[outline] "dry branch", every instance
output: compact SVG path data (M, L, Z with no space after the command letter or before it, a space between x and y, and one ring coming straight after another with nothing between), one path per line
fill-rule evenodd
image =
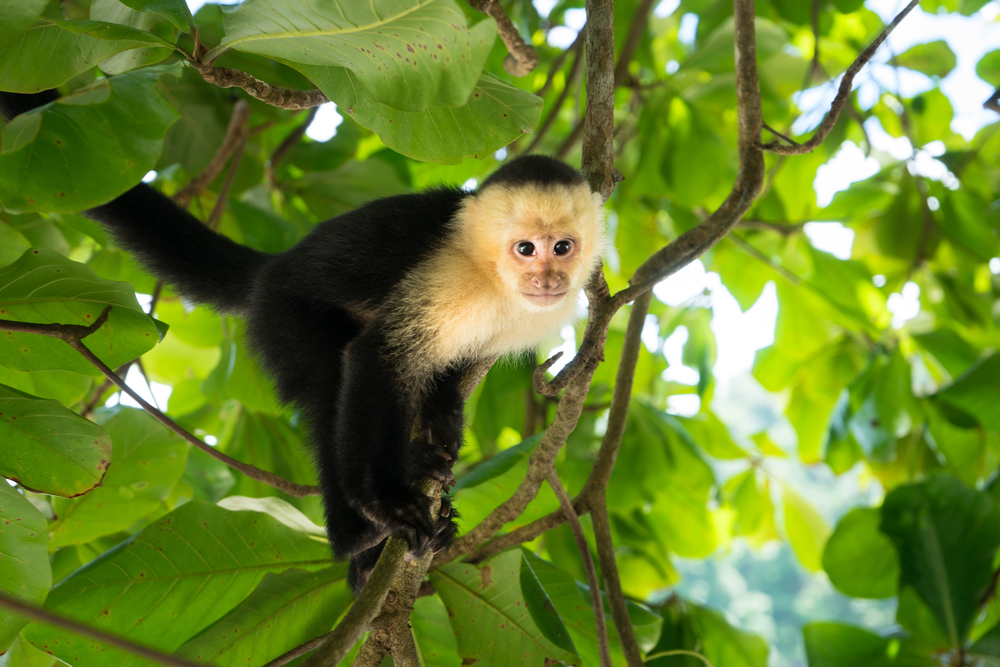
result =
M216 152L203 171L177 192L173 197L174 201L183 208L187 208L193 198L199 195L222 171L231 156L238 146L243 145L249 135L249 119L251 112L251 106L244 100L238 100L234 105L232 114L223 140Z
M478 11L489 15L496 20L498 33L505 45L509 54L504 61L504 69L513 76L518 77L527 75L537 66L539 59L536 50L530 45L525 42L497 0L469 0L469 5Z
M205 81L212 83L222 88L239 87L255 98L272 106L294 110L300 110L319 106L330 101L320 90L299 91L272 85L262 81L243 71L194 62L193 66L198 69Z
M785 155L805 154L815 149L826 137L834 127L851 91L854 78L864 65L868 63L879 47L908 13L919 4L919 0L913 0L897 15L883 31L856 59L843 75L838 92L827 115L817 128L812 138L806 142L800 144L793 142L788 147L774 142L759 145L762 149Z

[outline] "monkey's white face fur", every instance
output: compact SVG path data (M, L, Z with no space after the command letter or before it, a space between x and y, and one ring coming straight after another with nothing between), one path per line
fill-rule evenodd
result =
M405 303L423 305L424 316L394 325L405 348L431 351L430 358L419 360L438 367L456 360L503 355L532 348L576 318L578 295L595 268L606 245L602 201L584 184L577 186L556 185L548 186L495 184L467 200L453 222L456 231L448 237L445 247L410 275L401 295ZM408 363L420 362L410 357Z

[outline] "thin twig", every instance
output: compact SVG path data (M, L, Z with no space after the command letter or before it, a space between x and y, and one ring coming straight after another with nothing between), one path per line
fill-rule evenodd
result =
M255 98L272 106L288 109L299 110L319 106L330 101L322 91L315 89L307 91L299 91L272 85L258 79L243 71L194 62L193 65L207 82L212 83L222 88L239 87Z
M271 187L275 187L276 179L276 169L282 160L292 147L300 141L315 118L318 111L318 107L314 107L309 112L303 122L298 125L282 142L273 152L268 162L266 169L266 178Z
M598 554L612 615L628 667L643 667L643 660L629 615L617 568L605 496L603 488L592 501L591 516L596 538Z
M814 37L814 51L811 64L809 71L809 77L810 83L821 73L820 56L820 0L812 0L811 15L812 29Z
M575 52L584 45L586 38L586 24L578 33L572 44L558 55L553 61L550 67L548 76L543 86L534 94L540 97L544 97L553 84L556 73L560 70L565 60L571 52Z
M614 72L614 87L622 86L626 79L631 62L642 40L654 0L641 0L635 11L625 42L619 54L617 65Z
M41 335L61 339L82 355L104 374L109 380L127 394L156 419L196 447L241 472L252 479L262 482L296 497L318 495L319 487L295 484L275 474L241 462L226 455L205 443L181 427L134 391L131 387L87 347L82 340L96 331L105 323L111 310L111 306L107 306L92 325L45 324L0 320L0 330L16 331Z
M593 559L577 514L554 468L551 468L547 477L547 481L557 497L563 512L568 520L579 550L589 586L591 591L591 600L595 618L596 631L600 658L601 667L611 667L612 663L610 653L605 615L602 595Z
M211 212L205 224L212 230L217 231L228 202L228 195L240 164L245 147L245 135L234 152L232 160L225 180L219 192Z
M688 656L696 658L703 662L708 667L714 667L714 665L703 655L694 651L679 649L671 650L659 652L647 656L645 660L648 662L658 658L676 656Z
M835 125L851 91L854 78L857 74L873 56L878 48L908 13L919 4L919 0L912 0L909 4L896 16L884 30L856 59L843 75L838 92L827 115L817 128L812 138L806 142L792 146L786 146L773 142L758 145L762 149L785 155L793 155L809 153L817 147L826 137Z
M130 653L167 667L202 667L199 664L161 652L111 633L56 614L43 608L31 605L0 591L0 606L27 618L77 634Z
M251 112L251 106L244 100L238 100L234 105L233 111L223 140L216 152L203 171L173 196L174 201L183 208L187 208L193 198L218 177L235 150L245 142L249 134L249 119Z
M983 105L984 108L990 110L1000 113L1000 88L998 88L994 93Z
M797 146L801 145L786 135L774 129L765 122L762 122L762 127L769 132L775 136L785 141L789 144L793 146Z
M331 633L328 633L312 639L299 646L292 649L264 665L263 667L280 667L313 650L323 644Z
M582 71L583 57L582 52L583 42L579 40L579 46L563 88L556 100L549 114L535 133L532 141L525 153L532 153L542 141L558 116L571 90L573 84L577 79Z

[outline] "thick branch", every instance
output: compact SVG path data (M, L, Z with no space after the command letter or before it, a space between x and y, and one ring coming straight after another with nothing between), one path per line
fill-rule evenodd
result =
M176 193L173 197L174 201L182 207L187 208L191 201L220 174L231 156L238 146L243 145L249 135L249 119L251 112L251 106L244 100L239 100L234 104L233 112L224 139L209 163L202 172Z
M0 592L0 606L30 619L59 628L133 654L167 667L201 667L196 663L169 655L113 634L53 613L43 608L37 607Z
M319 106L330 101L320 90L298 91L271 85L258 79L242 71L224 67L220 67L194 62L193 66L197 68L205 80L222 88L239 87L255 98L272 106L288 109L299 110Z
M856 59L843 75L838 92L827 115L817 128L812 138L804 143L787 146L772 142L759 146L763 149L785 155L805 154L815 149L826 137L834 127L851 91L854 78L863 67L873 56L878 48L908 13L919 4L919 0L912 0L909 4L898 14L875 40Z
M587 72L586 76L587 98L584 127L582 170L593 192L600 193L605 200L610 196L616 181L613 160L614 98L614 13L612 0L587 0Z
M468 0L469 5L478 11L487 14L495 19L499 35L503 41L509 54L504 61L504 69L513 76L520 77L529 74L537 65L539 61L537 53L534 48L523 40L514 25L497 0Z

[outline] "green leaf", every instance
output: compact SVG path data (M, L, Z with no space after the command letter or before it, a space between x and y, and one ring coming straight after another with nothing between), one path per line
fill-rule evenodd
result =
M341 67L297 66L299 70L311 80L332 100L336 102L341 113L345 113L363 126L375 132L389 148L416 160L456 164L469 157L483 159L524 134L533 132L538 123L542 109L542 99L513 86L484 71L464 104L453 106L436 106L416 111L400 111L378 101L358 80L351 70Z
M888 598L897 594L900 569L899 560L894 545L879 529L880 511L876 508L854 508L842 518L824 548L822 559L822 565L834 586L846 595L863 598Z
M532 619L541 631L544 637L560 648L573 654L578 653L562 619L522 551L522 563L520 573L521 593Z
M152 168L162 148L162 136L178 115L172 106L149 90L164 73L179 74L180 63L142 69L99 81L49 104L18 116L4 128L3 150L0 154L0 204L9 211L78 211L106 203L132 187Z
M764 639L757 635L732 627L719 612L703 607L692 605L691 610L692 623L701 640L701 652L713 665L729 667L765 667L768 663L769 648Z
M4 46L29 29L41 15L47 4L46 0L13 0L2 3L4 20L0 24L0 47Z
M89 542L99 537L125 530L159 506L167 497L183 473L188 446L182 439L145 412L137 409L123 409L102 425L113 444L111 461L100 487L76 499L55 504L56 520L48 529L51 534L50 547L55 548Z
M452 667L461 663L456 640L449 621L448 612L439 595L417 597L410 620L413 629L413 633L424 667Z
M189 8L184 0L120 0L121 3L138 11L159 14L165 17L179 30L183 32L189 32L193 21Z
M225 50L232 49L272 57L293 67L314 65L350 68L377 101L399 110L416 111L432 106L459 106L468 99L483 63L495 40L495 21L482 21L469 30L463 13L452 0L384 0L378 3L352 5L349 15L333 4L303 4L287 0L249 0L224 16L226 35L221 44L205 57L209 63Z
M19 635L14 641L7 653L0 655L0 667L61 667L65 664L50 655L35 648Z
M1000 392L1000 354L994 354L983 360L957 379L954 383L937 394L938 398L944 403L956 408L976 418L982 426L994 430L1000 430L1000 401L996 400Z
M52 589L45 606L57 613L170 653L194 635L226 615L254 590L266 574L299 568L311 571L328 567L331 559L327 545L284 526L266 514L251 512L232 512L194 499L75 572ZM134 656L59 629L33 623L23 633L35 646L79 667L102 667L112 663L124 666L151 664Z
M458 644L459 653L463 661L482 665L519 667L526 664L541 664L555 659L578 665L578 658L557 646L545 637L532 618L521 592L520 573L525 561L520 550L512 550L491 558L478 567L454 562L430 571L431 581L447 607Z
M893 64L915 70L931 76L944 77L953 70L957 61L955 55L944 40L915 45L892 60Z
M985 54L979 61L976 66L976 70L977 76L995 87L1000 87L1000 50L995 50Z
M953 477L936 473L925 482L900 486L889 493L883 504L881 530L893 540L899 553L903 582L911 585L929 607L946 633L952 648L965 641L977 613L981 597L990 584L993 559L1000 541L1000 514L989 494L972 489Z
M985 634L968 649L968 653L970 657L985 656L996 659L1000 658L1000 625L998 625Z
M26 498L0 478L0 591L19 600L38 606L44 601L52 582L51 569L48 556L48 533L45 518ZM0 652L5 651L29 620L4 608L0 610Z
M408 188L391 165L377 158L370 158L364 161L352 161L333 171L308 173L285 186L289 192L301 196L311 212L319 219L326 219L343 214L373 199L408 192Z
M174 52L173 44L177 38L177 28L166 18L157 14L138 11L116 0L92 0L89 19L93 21L104 21L130 27L153 35L166 41L165 45L158 46L154 44L120 53L100 63L99 69L106 74L118 74L162 61Z
M5 443L0 449L0 474L14 480L33 491L68 497L73 497L84 493L101 483L111 459L112 445L109 436L98 426L51 400L42 400L0 384L0 442Z
M797 494L787 484L782 485L785 522L785 531L794 552L804 567L815 572L822 568L821 557L827 541L831 533L830 529L822 517L813 506Z
M250 596L224 617L179 648L174 655L200 663L232 667L264 663L328 631L332 624L354 601L346 582L346 564L338 564L315 572L293 569L280 573L268 573Z
M5 65L0 71L0 90L29 93L57 87L76 75L121 52L150 45L172 46L169 42L144 31L106 22L53 20L42 19L18 38L14 39L0 50L0 61Z
M829 622L812 622L803 627L803 634L809 667L845 667L852 666L877 667L891 667L895 665L905 665L915 667L932 667L940 663L908 641L890 637L882 637L863 629L839 623Z
M89 325L96 321L106 306L113 306L107 320L97 331L83 339L84 344L108 366L115 368L142 355L157 343L158 333L152 319L143 312L129 284L100 279L88 266L74 262L47 248L35 248L28 251L14 264L0 269L0 318L23 322L50 324ZM0 336L0 365L19 370L65 370L90 375L98 372L85 358L59 339L30 333L4 332Z

